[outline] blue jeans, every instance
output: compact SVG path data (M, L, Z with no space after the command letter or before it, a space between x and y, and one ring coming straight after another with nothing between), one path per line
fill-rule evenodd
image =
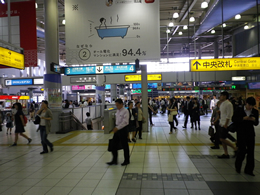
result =
M53 147L53 144L47 139L46 128L45 126L40 126L39 129L40 129L41 143L43 147L43 151L45 152L49 152L48 151L47 145L48 146L51 148Z

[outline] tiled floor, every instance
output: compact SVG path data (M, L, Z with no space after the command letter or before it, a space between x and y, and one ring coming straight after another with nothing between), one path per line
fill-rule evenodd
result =
M119 194L143 195L150 194L159 195L161 194L170 195L174 194L179 195L185 194L192 195L198 194L203 195L208 195L212 194L219 195L231 194L242 195L246 194L250 195L259 194L260 190L260 128L256 127L256 146L255 153L256 163L255 172L256 176L254 177L243 174L237 174L234 169L234 159L219 160L215 156L223 153L222 149L216 150L210 149L211 143L207 134L210 117L201 117L202 131L196 131L189 128L185 130L182 129L183 123L183 117L179 117L179 123L178 130L171 135L169 133L169 128L166 115L163 116L159 115L153 118L155 125L149 129L149 132L143 134L143 140L138 140L136 144L130 143L131 159L131 164L126 167L116 166L107 166L105 163L111 160L111 155L107 150L107 144L112 135L104 135L102 131L79 131L63 135L59 134L52 134L48 137L55 144L54 152L43 155L38 154L42 151L39 134L36 131L36 127L31 123L28 124L26 134L30 136L33 140L31 144L27 146L27 141L20 136L17 147L10 147L14 139L14 135L6 135L5 128L3 132L0 132L0 194L25 195L55 194L85 195L89 194L98 195L112 195ZM123 162L123 154L120 150L119 158L119 162ZM234 153L229 148L230 154Z

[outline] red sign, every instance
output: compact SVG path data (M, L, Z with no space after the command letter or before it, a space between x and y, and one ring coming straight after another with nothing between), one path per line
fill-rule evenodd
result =
M29 0L31 1L17 2L11 3L11 17L16 16L20 17L18 18L20 19L16 21L11 23L14 31L15 27L19 27L20 41L20 45L17 46L19 46L24 49L25 63L25 67L36 67L37 65L37 40L36 21L36 17L35 0ZM5 4L0 4L0 18L4 19L8 17L7 12L7 3ZM17 45L15 41L15 37L17 36L13 31L12 36L12 42ZM0 66L0 68L9 68L5 66L4 66ZM6 41L8 41L3 38L1 39Z
M19 100L18 99L22 100L23 98L23 100L30 99L30 97L28 96L19 96L5 95L0 95L0 100L17 100L15 99Z

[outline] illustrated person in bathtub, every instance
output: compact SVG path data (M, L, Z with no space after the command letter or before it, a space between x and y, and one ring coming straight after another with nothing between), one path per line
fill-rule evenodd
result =
M107 0L106 3L106 4L108 7L112 6L113 2L113 0Z

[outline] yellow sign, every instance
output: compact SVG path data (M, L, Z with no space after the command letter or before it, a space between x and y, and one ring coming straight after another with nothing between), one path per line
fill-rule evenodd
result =
M24 69L24 55L13 51L11 50L0 47L0 65L6 66L19 69Z
M195 72L214 71L227 71L246 70L260 70L260 57L253 57L249 58L234 58L214 59L207 59L191 60L190 63L191 68L191 72Z
M125 80L126 82L141 81L141 75L125 75ZM162 79L162 75L160 74L148 74L147 76L147 80L150 81L161 81Z
M30 98L30 96L20 96L20 98L18 99L23 100L29 100Z

